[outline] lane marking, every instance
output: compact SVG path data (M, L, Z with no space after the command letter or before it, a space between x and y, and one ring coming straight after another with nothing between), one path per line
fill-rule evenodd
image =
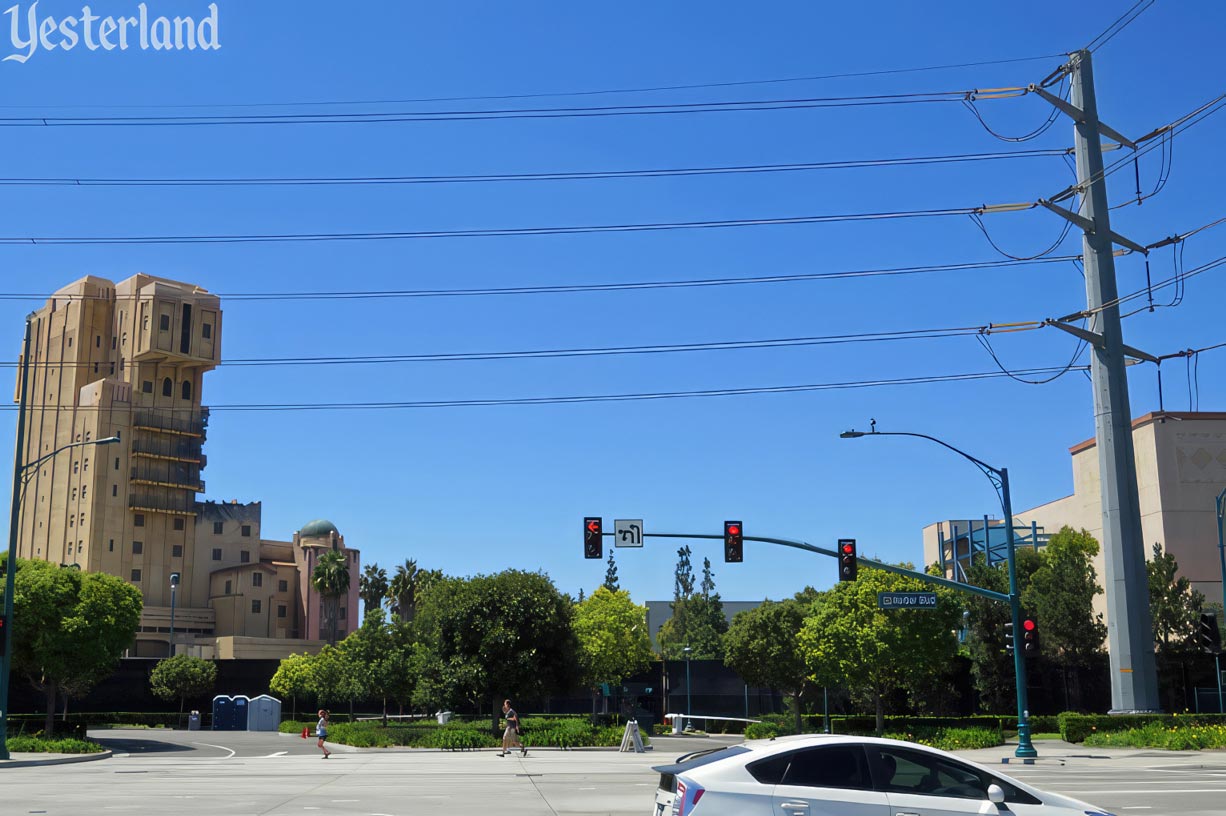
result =
M272 754L267 755L263 758L273 758L283 756L288 754L288 751L279 751L281 752L276 752Z
M200 745L208 747L212 747L221 750L229 751L229 756L223 758L225 759L232 758L236 753L235 749L231 749L224 746L210 744L204 743L190 743L196 745Z

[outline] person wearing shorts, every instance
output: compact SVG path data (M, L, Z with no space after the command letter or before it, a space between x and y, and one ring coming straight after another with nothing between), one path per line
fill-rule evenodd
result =
M323 758L327 759L331 752L326 749L325 745L325 741L327 734L327 728L329 720L329 715L328 711L324 709L320 709L318 713L319 718L316 729L317 745L323 753Z
M515 746L520 747L521 757L526 756L527 751L519 737L519 721L517 713L511 706L511 702L508 698L503 704L502 709L506 723L502 743L502 750L498 756L504 756Z

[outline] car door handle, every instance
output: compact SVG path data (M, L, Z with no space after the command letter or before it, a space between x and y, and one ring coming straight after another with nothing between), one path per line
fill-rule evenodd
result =
M781 804L781 808L786 812L791 813L807 813L809 806L807 803L801 802L785 802Z
M895 816L921 816L921 814L913 812L898 812Z

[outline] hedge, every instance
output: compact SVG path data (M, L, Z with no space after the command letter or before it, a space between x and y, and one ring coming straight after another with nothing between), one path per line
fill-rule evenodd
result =
M425 720L408 723L391 722L385 727L377 720L348 723L330 723L328 741L359 747L409 747L451 750L468 750L501 746L501 734L495 735L486 719L476 720L454 720L444 725ZM597 746L616 746L620 744L625 728L613 725L595 725L586 717L534 717L524 717L523 743L528 747L544 747L567 748ZM312 736L316 725L313 721L284 721L279 728L282 733L300 733L305 727ZM648 735L642 733L643 742L648 742Z
M1060 735L1065 741L1078 743L1083 742L1092 734L1112 733L1145 728L1154 724L1164 728L1177 728L1181 726L1199 727L1226 724L1226 715L1218 714L1182 714L1090 715L1071 712L1065 712L1058 716Z
M13 753L46 753L79 754L99 753L105 750L102 746L95 742L87 740L74 738L48 739L39 734L35 735L9 736L6 742L7 749Z

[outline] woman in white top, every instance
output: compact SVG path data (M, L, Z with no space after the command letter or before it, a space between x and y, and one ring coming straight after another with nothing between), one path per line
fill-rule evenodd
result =
M327 728L329 720L329 712L325 709L320 709L318 713L319 718L316 729L317 741L317 745L323 753L323 758L327 759L331 752L327 750L324 743L327 735Z

